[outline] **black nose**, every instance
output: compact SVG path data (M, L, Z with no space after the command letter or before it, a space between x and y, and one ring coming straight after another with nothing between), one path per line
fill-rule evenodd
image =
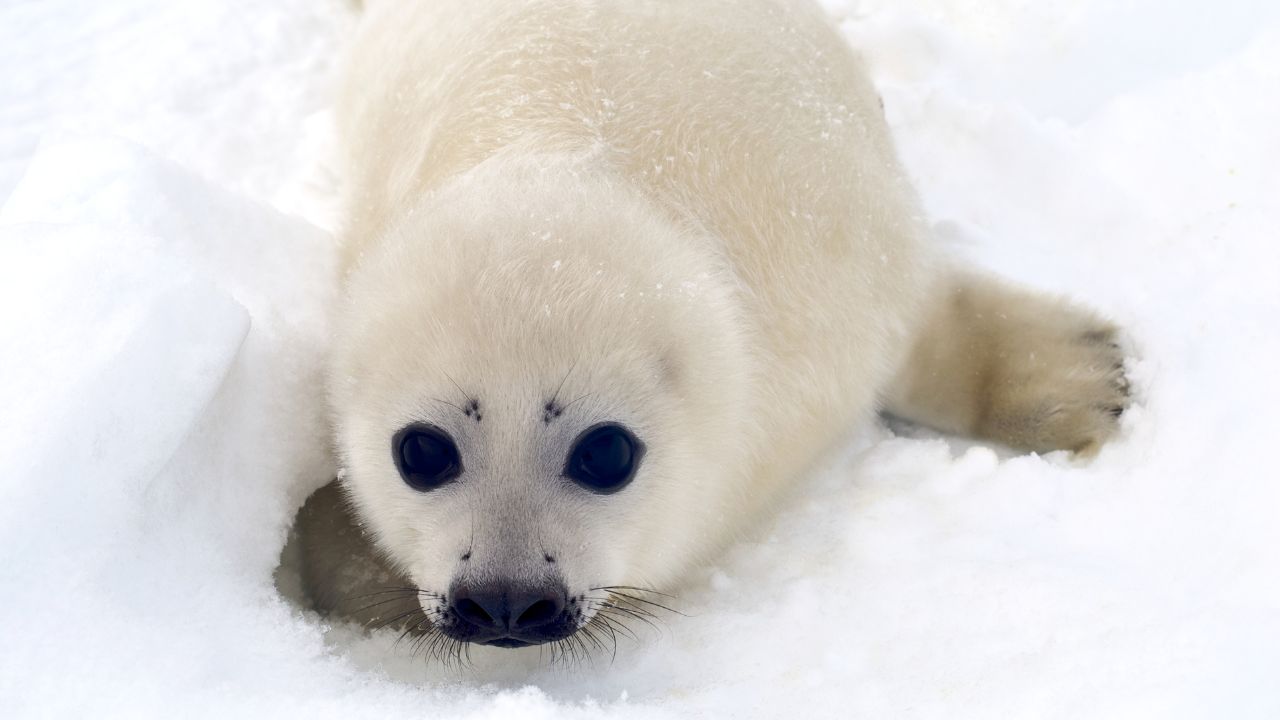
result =
M561 620L564 613L566 591L560 587L538 587L498 584L475 586L460 584L453 587L450 593L450 606L457 618L468 625L474 634L498 638L515 637L528 643L545 641L552 638L542 638L544 630Z

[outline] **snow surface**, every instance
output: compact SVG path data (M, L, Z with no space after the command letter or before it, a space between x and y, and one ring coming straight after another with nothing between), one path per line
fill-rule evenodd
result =
M1125 419L1123 436L1092 462L1020 455L899 425L867 428L801 488L771 528L740 544L677 599L682 611L608 657L574 667L481 667L465 672L426 666L392 636L326 627L280 600L271 579L295 507L331 474L318 396L331 252L337 190L327 109L332 72L355 11L343 0L13 1L0 5L0 513L0 716L562 717L1280 717L1280 475L1275 458L1280 386L1280 5L1269 1L826 0L846 35L869 56L902 152L944 242L981 263L1031 284L1088 299L1130 330L1139 404Z

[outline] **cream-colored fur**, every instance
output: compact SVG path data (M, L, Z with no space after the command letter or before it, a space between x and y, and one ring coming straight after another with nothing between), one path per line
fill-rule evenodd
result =
M1042 453L1065 448L1084 455L1092 454L1115 432L1128 395L1117 328L1091 313L1071 306L1063 300L1009 287L989 277L955 272L942 277L908 359L886 391L886 405L891 412L943 430L979 437Z
M631 584L670 588L777 501L794 479L887 398L889 410L926 423L1035 450L1094 448L1112 432L1123 395L1109 326L1069 306L948 269L931 251L915 197L895 155L878 99L859 61L816 6L800 0L638 0L633 2L426 0L376 3L366 9L338 106L349 162L349 225L344 233L346 288L328 390L353 511L395 569L417 586L442 594L464 553L516 568L553 548L571 588ZM635 481L617 495L595 496L570 486L558 473L575 433L602 419L627 423L649 448ZM437 423L456 438L468 471L448 487L424 494L404 486L393 464L389 438L411 420ZM543 405L559 398L564 416L543 423ZM458 412L476 399L476 417Z

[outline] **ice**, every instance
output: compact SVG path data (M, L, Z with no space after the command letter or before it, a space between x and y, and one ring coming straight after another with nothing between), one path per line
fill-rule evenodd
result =
M333 168L328 89L354 9L341 0L125 0L110 4L51 0L0 5L0 224L0 715L7 717L714 717L1280 717L1280 485L1276 450L1280 354L1280 133L1280 10L1265 1L1024 3L1017 0L823 0L849 39L866 52L901 149L941 240L966 257L1025 282L1084 299L1114 316L1130 333L1129 371L1139 397L1118 440L1087 464L1059 455L1025 456L895 423L854 430L848 446L804 480L775 520L706 569L675 601L681 610L607 656L576 666L500 665L501 651L479 652L472 671L431 667L390 636L328 626L283 602L272 581L289 521L305 494L332 477L320 379L334 276L332 239L339 179Z

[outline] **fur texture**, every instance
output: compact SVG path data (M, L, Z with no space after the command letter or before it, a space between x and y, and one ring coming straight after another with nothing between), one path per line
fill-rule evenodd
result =
M793 479L887 399L890 410L920 421L1034 450L1092 450L1112 433L1124 396L1111 327L1066 305L947 268L928 247L917 203L894 152L877 96L859 61L816 7L798 0L641 0L637 2L443 0L372 5L355 40L339 111L350 162L349 224L344 239L346 288L328 389L353 514L397 573L427 593L426 614L442 613L451 577L531 577L551 557L574 598L611 586L671 587L775 503ZM604 419L628 424L649 448L634 482L615 495L592 495L560 477L569 445L581 430ZM455 437L467 470L457 481L425 494L405 486L393 463L390 438L409 422L430 422ZM335 573L319 570L311 594L333 596L352 588L322 587ZM299 540L323 554L323 541Z

